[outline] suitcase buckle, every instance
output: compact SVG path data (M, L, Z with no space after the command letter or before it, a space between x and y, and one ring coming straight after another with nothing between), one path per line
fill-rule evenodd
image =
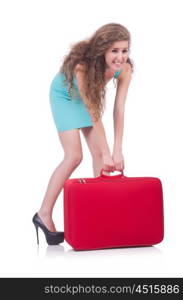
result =
M85 179L79 179L77 180L81 183L86 183Z

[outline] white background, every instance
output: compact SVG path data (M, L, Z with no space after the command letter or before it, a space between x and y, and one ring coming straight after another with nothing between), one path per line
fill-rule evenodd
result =
M182 30L182 1L130 0L103 1L71 0L63 1L59 0L13 1L7 0L0 3L0 87L1 108L0 113L1 146L0 167L1 172L0 207L0 277L6 277L125 277L183 277L183 264L182 255L183 251L182 216L183 207L182 178L182 156L183 152L182 141L182 108L183 94L182 87L183 53ZM121 23L131 31L132 39L131 56L135 64L135 70L128 94L126 105L123 145L125 161L125 176L158 176L163 182L165 218L165 237L163 242L153 247L76 252L65 242L59 246L48 246L40 231L40 245L37 249L35 229L31 220L41 203L51 174L63 158L63 152L51 114L48 95L51 80L58 70L63 57L67 52L71 44L88 37L101 26L111 22ZM108 84L107 106L103 120L109 144L112 149L113 133L112 111L115 92L112 82ZM90 153L81 134L84 156L83 162L74 172L71 177L93 177ZM54 220L58 230L63 230L63 201L61 192L54 210Z

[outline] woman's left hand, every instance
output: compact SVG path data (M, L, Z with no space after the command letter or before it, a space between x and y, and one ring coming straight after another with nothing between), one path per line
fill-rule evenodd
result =
M119 151L114 151L112 155L113 160L116 172L117 171L123 171L124 167L125 167L124 162L124 158L122 153L119 149Z

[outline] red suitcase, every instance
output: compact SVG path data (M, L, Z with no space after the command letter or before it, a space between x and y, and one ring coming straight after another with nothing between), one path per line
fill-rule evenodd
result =
M64 188L64 236L66 241L76 250L88 250L106 248L138 246L149 246L159 243L163 240L164 232L163 207L163 193L161 181L155 177L127 177L122 174L109 176L103 174L102 169L100 176L95 178L87 178L69 179L65 181Z

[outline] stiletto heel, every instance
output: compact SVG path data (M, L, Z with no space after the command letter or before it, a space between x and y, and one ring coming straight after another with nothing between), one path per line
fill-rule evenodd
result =
M38 214L39 213L36 213L33 218L32 220L36 228L37 238L37 242L39 245L38 228L41 228L45 235L46 240L49 246L50 245L57 245L63 242L64 240L64 232L53 232L49 231L42 221Z
M37 243L39 246L39 241L38 230L38 226L35 224L34 224L36 229L37 239Z

